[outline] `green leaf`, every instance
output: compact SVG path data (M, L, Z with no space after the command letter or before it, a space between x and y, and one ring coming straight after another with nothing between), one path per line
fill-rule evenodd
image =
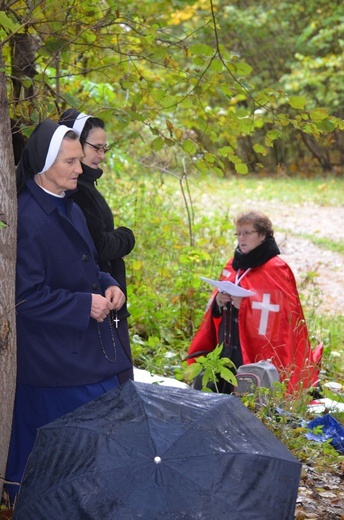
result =
M193 59L193 63L198 67L202 67L205 63L205 62L204 58L200 57L201 56L197 56Z
M127 113L132 121L140 121L142 122L146 119L139 113L131 110L127 112Z
M166 93L164 90L160 89L152 89L150 93L151 98L159 102L165 97Z
M268 155L267 154L267 149L263 146L259 144L255 144L253 147L253 148L257 154L258 152L264 156Z
M250 117L246 117L240 120L239 121L239 127L241 132L245 134L250 134L254 127L252 119Z
M276 130L272 130L267 132L267 136L272 142L282 136L281 135L280 131Z
M186 379L191 380L198 376L202 370L202 365L196 362L190 365L185 369L184 374L186 378Z
M208 152L204 154L204 158L207 162L212 164L214 163L216 159L214 155Z
M164 139L160 136L159 136L151 142L151 146L154 151L158 151L162 149L164 145Z
M208 172L208 166L203 159L196 161L195 165L199 172L203 173L204 174Z
M7 29L11 32L15 32L19 30L21 26L20 24L14 21L2 10L0 12L0 26L2 26L5 30Z
M212 56L216 53L215 52L213 48L205 44L192 44L189 49L190 53L194 54L195 55Z
M97 34L95 33L91 30L84 32L84 37L88 45L94 43L97 39Z
M177 98L174 96L168 95L167 96L165 92L165 96L160 100L161 105L164 107L171 107L177 104Z
M323 108L317 108L315 109L310 111L309 114L312 121L317 122L323 121L324 119L328 118L328 113L327 109Z
M212 71L217 72L222 72L223 70L223 64L221 60L217 58L214 58L211 63L210 68Z
M250 74L252 71L252 67L246 63L244 62L238 62L236 63L235 64L236 74L238 74L242 76L246 76Z
M235 169L237 173L243 174L247 174L248 172L248 168L246 164L242 163L236 164L235 165Z
M79 105L79 99L70 94L71 93L66 92L65 97L66 102L69 106L77 108Z
M30 78L26 77L26 78L22 80L22 83L25 88L29 88L33 83L33 80Z
M45 46L50 55L58 52L66 45L66 41L62 38L57 38L53 36L49 36L46 40L45 42Z
M317 123L317 127L323 132L332 132L335 130L335 126L333 122L328 120L323 120L325 121L319 121L321 122Z
M193 107L193 102L191 98L189 97L188 97L184 99L180 105L182 108L187 109L188 109Z
M234 90L230 85L226 84L223 84L219 86L220 90L224 95L230 97L230 99L233 95Z
M227 368L225 367L223 367L220 372L220 374L221 378L227 381L227 382L236 386L237 384L237 380L233 372Z
M183 150L187 153L191 155L196 153L197 149L197 148L194 142L189 139L187 139L183 142L182 146Z
M233 148L229 146L226 146L218 149L218 154L223 157L229 157L227 156L234 153Z
M296 109L304 109L307 102L306 98L302 96L290 96L288 100L289 105L293 108Z
M256 96L255 99L256 103L260 105L265 105L270 101L270 97L268 93L265 91L259 91Z

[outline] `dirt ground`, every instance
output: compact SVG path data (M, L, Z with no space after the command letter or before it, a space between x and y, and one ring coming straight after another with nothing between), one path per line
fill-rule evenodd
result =
M344 520L344 467L339 467L338 473L330 473L320 472L316 470L310 465L303 465L302 475L299 487L294 519L297 520Z
M315 281L321 292L321 302L323 309L329 312L344 314L344 256L318 247L305 238L300 238L300 234L326 238L336 241L344 241L344 207L324 207L311 205L297 206L284 206L270 203L268 207L261 204L256 205L269 215L276 229L276 238L281 250L281 255L290 266L298 281L308 272L316 272ZM281 233L278 229L286 230Z

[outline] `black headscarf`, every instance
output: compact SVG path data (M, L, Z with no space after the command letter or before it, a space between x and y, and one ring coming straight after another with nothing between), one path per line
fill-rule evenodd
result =
M86 114L78 111L74 108L70 108L65 111L61 116L59 122L60 124L65 125L70 128L77 132L80 137L85 125L86 121L93 116L91 116Z
M61 124L63 124L74 130L78 133L80 138L84 130L87 120L90 119L93 121L98 119L78 111L74 108L68 108L61 116L59 122ZM82 163L83 173L78 180L78 185L86 185L91 182L93 183L97 181L103 174L103 170L99 168L93 168ZM85 131L87 132L87 127Z
M232 265L234 270L253 268L262 265L275 256L281 253L275 241L274 237L268 237L258 246L248 253L245 254L240 251L239 247L236 248Z
M64 135L71 130L67 126L59 124L49 119L47 119L38 124L27 142L16 170L17 184L17 190L18 194L22 191L28 179L33 179L35 175L43 172L50 168L55 160L60 148Z

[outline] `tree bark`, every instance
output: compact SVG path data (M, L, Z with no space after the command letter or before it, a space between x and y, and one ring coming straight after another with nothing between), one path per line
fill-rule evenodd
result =
M34 84L33 82L28 86L23 85L23 80L29 78L33 79L37 72L35 68L35 60L38 44L30 33L27 32L23 33L16 33L11 39L12 69L12 73L13 93L14 99L18 101L22 97L25 99L33 99L35 92Z
M2 494L3 482L6 466L11 429L16 377L16 338L15 315L15 272L16 248L17 200L15 182L15 170L11 134L11 130L5 79L2 48L0 45L0 183L1 187L0 194L0 278L1 282L0 299L0 425L0 490Z

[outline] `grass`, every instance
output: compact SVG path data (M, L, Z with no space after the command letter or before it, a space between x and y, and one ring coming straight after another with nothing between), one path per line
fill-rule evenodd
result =
M340 240L341 241L334 241L325 237L314 237L313 235L307 234L298 234L298 233L294 235L305 239L306 239L313 243L315 245L322 249L327 250L328 250L344 255L344 241Z
M211 192L224 191L229 188L241 202L239 203L245 203L245 201L255 201L259 200L280 202L284 204L312 204L322 206L342 206L343 200L343 195L344 179L340 177L325 177L319 176L310 178L300 177L282 177L262 175L252 175L248 176L235 176L228 179L211 178ZM197 184L202 191L209 182L205 178L202 184L197 178Z

